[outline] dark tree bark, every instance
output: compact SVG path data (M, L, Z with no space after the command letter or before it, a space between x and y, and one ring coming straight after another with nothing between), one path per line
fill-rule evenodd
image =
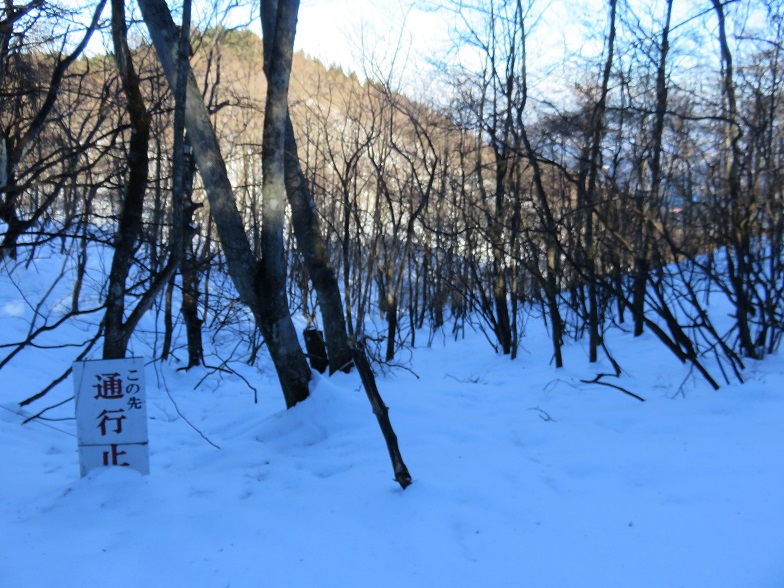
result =
M112 0L112 36L115 60L123 90L127 100L127 108L131 129L127 160L129 175L118 226L109 278L104 321L105 332L103 354L104 359L124 358L128 342L135 325L124 324L125 304L125 286L142 228L142 216L148 177L148 150L150 131L150 118L141 92L139 78L133 65L131 53L127 43L127 29L123 0Z
M742 157L740 143L741 133L735 91L733 60L726 34L724 6L721 0L711 0L718 19L719 40L723 73L722 80L724 107L723 115L726 121L724 178L728 199L731 247L727 252L728 272L734 295L735 315L740 346L746 356L757 359L760 355L752 333L751 317L754 313L750 293L754 289L753 280L751 233L750 226L754 210L754 202L742 194L740 165Z
M181 226L177 236L177 242L172 244L180 251L181 259L180 270L182 281L182 293L181 312L186 330L188 357L187 369L200 365L203 361L202 323L198 315L199 278L197 264L194 258L192 242L195 232L192 225L195 208L192 198L195 165L191 154L191 147L185 132L185 119L187 95L187 81L190 52L191 0L184 0L182 23L180 30L179 49L177 68L177 82L174 94L175 100L173 170L173 199L175 203L172 224Z
M193 210L192 194L194 169L192 160L188 155L190 149L185 133L186 83L190 52L191 0L184 0L183 6L182 24L180 28L177 62L177 83L173 93L174 101L174 136L172 164L172 227L176 227L172 232L171 248L179 255L182 278L182 294L181 313L185 322L188 352L188 362L186 369L200 365L203 359L203 351L201 335L201 322L197 315L198 276L192 263L192 254L191 245L194 232L191 227ZM175 284L175 276L171 277L167 286L166 295L166 325L162 359L167 359L170 349L172 334L172 295Z
M265 226L271 231L265 244L270 256L259 262L254 256L239 213L215 132L190 66L187 80L186 125L193 149L193 153L210 203L211 212L217 227L230 275L243 303L250 308L267 343L278 375L287 408L308 397L310 370L297 338L285 300L285 280L281 286L279 277L281 252L275 251L278 243L282 248L282 238L275 233L283 228L275 224L282 213L281 198L285 198L285 189L274 183L268 186L276 191L269 196L269 204L277 203L281 210L267 209L266 214L270 215L270 225ZM178 36L168 8L163 0L140 0L139 5L170 86L175 88L177 77L176 70ZM283 57L288 53L289 67L291 49L286 50L286 43L293 41L293 28L297 12L289 10L278 21L278 26L289 29L290 33L281 35L280 46L274 49L272 54L280 53ZM284 64L272 77L271 87L288 84L283 78L286 68ZM278 132L280 144L269 145L273 152L282 153L282 129ZM280 109L278 97L273 100L273 112ZM273 181L282 182L283 163L278 163L280 179ZM272 128L269 135L272 140L276 132Z
M286 123L285 149L285 166L287 194L292 213L292 221L299 251L302 253L304 263L317 296L323 320L323 327L331 374L338 370L349 371L353 357L348 342L346 321L337 279L334 271L329 265L327 247L320 228L314 202L308 190L308 185L297 156L297 148L290 116Z
M284 222L286 197L284 149L286 124L288 119L288 93L299 0L281 0L278 5L274 39L267 69L267 94L263 132L262 159L262 213L261 260L256 285L260 300L261 319L266 323L268 332L265 337L270 348L276 347L290 361L298 354L307 372L304 382L306 393L300 400L307 396L307 382L310 377L309 369L299 344L290 315L286 293L287 266L284 251Z
M330 372L350 369L352 356L348 341L345 317L336 275L329 265L327 249L319 223L314 202L308 188L307 180L301 168L298 156L297 145L289 112L287 107L284 124L284 159L286 192L291 209L292 223L299 250L318 299L323 321L323 327L329 362ZM277 36L277 19L281 3L277 0L262 2L261 17L264 41L265 72L269 75L271 60L267 58L273 54L273 43Z
M202 320L199 316L200 278L199 264L193 246L193 241L196 231L193 225L193 216L197 207L192 200L193 182L195 171L195 164L191 155L191 148L186 136L185 152L187 156L185 166L183 214L183 256L180 270L182 281L182 294L181 313L186 330L188 357L187 369L203 364Z
M302 233L297 233L298 244L309 248L310 262L322 264L322 277L334 276L326 264L326 250L316 223L315 208L309 195L305 192L306 184L298 163L287 102L287 95L294 36L299 0L264 0L262 4L262 20L265 36L265 69L268 80L268 97L265 114L263 165L265 205L268 197L266 186L272 181L275 187L272 214L263 218L264 231L269 223L282 223L284 186L281 176L284 172L300 183L292 207L300 206L299 212L309 214L310 218L300 218ZM394 431L388 416L388 410L380 396L373 374L361 343L356 342L353 347L347 346L382 430L393 465L396 480L404 490L411 482L411 478L401 456ZM338 296L334 319L341 319L340 334L346 341L345 323ZM337 324L330 325L325 316L325 327L338 328ZM343 366L330 365L332 371ZM285 274L281 289L285 291ZM300 237L305 237L305 244L300 241ZM275 25L271 26L276 12ZM286 153L284 161L283 154L284 146ZM335 360L330 355L330 364ZM293 194L289 191L290 200Z
M604 65L599 98L593 109L591 119L589 149L589 158L587 162L585 194L586 216L585 234L586 264L585 269L588 275L588 298L589 360L592 364L598 360L598 350L601 343L600 337L598 289L596 265L598 253L595 246L594 215L598 203L597 190L599 171L601 164L601 145L605 132L605 122L606 104L613 61L616 30L616 18L617 0L609 0L610 11L609 32L607 40L607 57Z
M327 353L322 331L311 328L304 330L303 336L309 360L312 368L320 373L324 373L329 365Z
M363 345L357 341L353 350L354 360L370 403L378 421L387 446L396 480L404 490L412 483L412 479L402 458L399 448L396 435L392 427L388 414L388 408L384 403L377 388L373 372L367 360Z
M118 232L110 271L104 323L105 334L103 355L105 359L124 357L130 337L144 314L149 310L161 291L172 279L179 265L182 254L182 197L175 192L172 204L172 223L168 238L170 245L170 254L166 265L151 277L151 283L139 298L125 320L126 308L125 285L138 245L142 230L142 219L149 167L148 153L150 130L150 117L145 106L138 77L133 66L132 55L127 43L127 30L123 0L112 0L112 30L116 61L122 86L126 96L131 129L128 157L129 177L118 226Z
M521 137L527 159L532 170L534 189L534 193L537 199L545 231L546 255L546 264L544 286L545 296L550 317L551 337L553 348L555 366L559 368L563 367L563 356L562 352L563 338L563 321L558 304L558 290L557 277L559 265L558 260L561 251L558 242L558 234L557 225L548 200L542 177L541 167L528 137L527 130L521 118L518 122Z
M492 290L496 316L495 333L503 354L509 356L512 352L512 335L508 301L508 290L505 272L505 262L506 256L505 249L504 224L508 215L505 205L506 192L505 188L510 160L508 152L509 147L506 139L503 145L497 140L492 143L496 161L495 179L494 210L490 228L490 240L492 251Z
M661 163L663 146L663 136L668 97L667 72L667 58L669 51L669 34L673 0L667 0L667 11L661 37L661 52L657 69L655 118L652 139L650 204L643 203L639 208L642 238L640 256L636 259L631 308L634 320L634 336L641 336L644 330L645 299L649 277L652 247L650 208L658 206L662 179Z

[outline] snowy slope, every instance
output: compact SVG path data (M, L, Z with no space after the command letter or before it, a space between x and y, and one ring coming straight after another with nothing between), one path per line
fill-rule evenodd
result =
M258 401L239 375L176 372L177 365L147 365L151 474L146 477L118 467L79 478L74 421L22 424L17 402L36 390L30 387L35 375L53 378L66 360L64 350L24 354L2 371L3 393L0 397L0 585L4 588L110 586L256 587L261 586L419 586L784 588L784 359L775 356L748 368L748 383L711 391L648 335L637 340L618 332L607 340L626 372L615 382L647 399L644 404L614 389L579 382L609 369L607 365L590 366L581 343L566 347L566 369L550 368L546 334L532 321L520 356L515 362L494 355L480 333L414 350L409 369L393 369L377 379L415 483L404 492L395 484L383 441L356 374L317 379L310 400L286 412L271 367L231 366L258 389ZM0 296L1 320L7 331L24 318L24 307L6 284ZM70 383L52 394L52 402L71 394ZM26 410L38 411L49 403L44 399Z

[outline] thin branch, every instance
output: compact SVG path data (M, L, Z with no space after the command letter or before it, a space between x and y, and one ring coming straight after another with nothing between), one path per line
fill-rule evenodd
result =
M601 381L602 378L606 376L611 376L615 377L615 374L604 373L600 373L592 380L587 380L581 379L580 382L587 384L596 384L606 386L620 391L642 402L645 402L645 399L638 395L618 385L605 382Z

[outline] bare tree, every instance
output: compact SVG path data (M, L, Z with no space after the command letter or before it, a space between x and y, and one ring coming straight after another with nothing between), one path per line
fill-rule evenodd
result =
M98 25L106 0L101 0L97 6L83 36L71 53L57 55L43 100L28 119L22 119L25 124L12 135L4 131L0 138L0 220L8 224L0 246L0 258L6 255L15 259L19 238L34 225L52 204L58 192L54 191L26 215L20 215L21 200L24 190L18 184L18 173L24 159L32 153L59 97L63 81L67 71L83 52ZM5 4L4 17L0 22L0 84L4 85L8 77L11 52L20 53L21 48L12 44L15 33L14 27L32 12L42 7L43 2L36 0L17 8L11 1ZM28 88L18 88L18 96L28 93Z
M265 187L271 192L267 195L265 217L269 221L263 228L263 257L259 261L254 256L240 216L215 133L192 72L188 74L185 121L200 174L209 199L211 212L216 224L231 277L242 301L250 308L267 343L280 381L286 405L290 407L309 396L310 370L296 336L285 298L285 264L283 258L282 220L285 197L283 146L287 92L296 10L285 1L279 8L272 55L280 55L280 64L271 63L268 90L267 116L271 121L265 123L265 135L274 143L267 146L266 165L270 168L264 179ZM178 47L176 30L168 8L163 0L141 0L140 7L170 86L175 87L177 82L176 68Z
M339 369L347 370L351 362L351 351L347 337L346 326L337 280L329 262L326 245L319 224L312 197L308 189L308 184L300 165L294 131L287 106L282 121L284 140L284 178L287 196L292 210L292 222L297 242L311 281L317 294L322 315L325 339L331 373ZM281 32L277 24L283 5L277 0L263 2L261 15L264 38L265 71L269 78L273 71L273 42Z
M589 362L596 362L598 358L598 351L600 344L600 324L597 288L598 275L597 266L598 249L595 242L595 211L599 203L599 173L601 165L601 154L602 142L605 132L605 115L614 55L616 30L617 0L609 0L610 13L606 43L606 57L602 73L599 95L591 111L590 124L590 140L585 146L578 187L585 210L584 238L585 242L585 269L588 281L588 296Z
M662 187L662 168L663 138L668 99L667 61L670 43L669 35L673 0L666 0L666 13L659 46L659 55L656 73L656 97L653 128L651 137L650 176L650 193L646 194L644 189L640 191L641 196L637 203L637 212L640 218L640 247L636 257L631 310L634 318L634 335L639 336L643 333L644 327L645 299L654 246L653 225L651 217L654 213L655 207L659 206Z
M105 301L106 311L104 319L105 329L103 355L104 359L124 358L128 342L140 315L136 314L134 323L125 323L125 304L126 282L142 230L142 216L148 180L148 150L150 127L150 118L144 103L139 80L128 45L124 1L112 0L112 35L115 59L122 87L127 100L127 109L130 121L130 135L127 162L129 173L127 186L122 202L122 208L119 220L108 284L108 293Z

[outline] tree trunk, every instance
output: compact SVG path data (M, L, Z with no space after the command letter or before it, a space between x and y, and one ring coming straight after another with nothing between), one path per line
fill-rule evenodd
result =
M173 275L168 281L164 295L164 314L163 318L164 326L164 330L163 341L161 347L160 360L167 361L171 354L174 335L173 304L173 297L175 286L175 276Z
M127 43L127 29L123 0L112 0L112 35L115 59L126 100L131 129L127 161L129 172L128 181L119 221L109 278L104 325L105 329L103 355L104 359L124 358L130 336L135 325L124 324L125 304L125 285L135 253L136 245L141 233L143 207L148 178L148 149L150 130L150 118L145 106L138 76L135 71L130 50Z
M732 56L726 34L724 6L720 0L712 0L717 17L723 74L722 81L725 102L723 115L726 121L725 152L726 162L724 171L730 214L730 242L732 246L727 248L728 270L735 297L735 315L740 346L748 358L759 359L759 353L752 334L751 317L754 313L750 293L753 289L750 224L753 213L753 202L741 193L740 165L742 157L739 143L741 135L736 102Z
M672 9L672 0L667 0L667 10L661 38L661 55L657 69L656 96L656 105L654 125L652 140L651 175L651 192L650 196L651 204L654 209L659 206L659 199L661 188L661 163L664 127L668 96L667 75L667 58L669 50L669 33ZM634 337L642 335L644 328L645 299L650 269L652 250L649 212L649 208L644 205L640 207L642 235L641 257L635 261L635 272L633 288L633 303Z
M303 334L309 361L312 368L320 373L325 373L329 363L325 344L322 331L317 330L313 328L306 328Z
M388 363L394 359L398 325L398 300L390 290L386 297L386 309L385 307L387 322L387 342L385 359Z
M562 347L563 343L563 321L558 304L558 287L557 280L560 248L558 244L558 228L547 198L540 165L529 139L525 125L520 117L518 121L521 138L529 164L533 171L533 181L537 198L545 226L546 236L546 264L544 285L547 304L551 322L551 335L555 364L557 368L563 367Z
M635 271L632 289L632 299L630 308L634 322L634 336L637 337L642 335L644 331L645 317L645 301L650 270L650 264L646 255L635 260ZM645 218L642 223L646 223Z
M496 319L495 331L498 342L504 355L510 355L512 351L512 336L508 302L508 292L505 274L504 225L506 214L504 203L505 197L505 182L507 173L508 163L506 154L501 153L496 145L496 166L495 210L491 220L490 237L492 252L492 288Z
M323 238L315 206L299 161L296 141L289 111L287 106L284 123L284 159L286 192L291 209L292 223L299 250L317 296L323 320L323 327L331 374L339 370L349 371L352 361L352 354L348 342L346 324L337 278L329 264L326 244ZM269 57L273 55L273 42L277 36L276 18L280 8L278 0L262 2L262 12L261 16L264 41L264 66L268 76L271 65Z
M307 397L307 383L310 378L309 368L298 342L291 317L286 296L287 267L285 258L283 233L286 198L285 173L285 132L288 113L288 91L293 53L293 45L299 0L282 0L278 3L277 20L272 50L267 69L267 95L264 120L262 154L262 212L261 261L256 283L257 292L261 301L260 309L262 322L266 324L268 332L264 335L270 349L275 348L285 361L284 368L291 370L296 356L301 356L302 365L308 372L301 374L305 394L299 401Z
M267 210L271 217L270 233L266 245L270 257L261 263L255 259L239 213L215 132L190 66L187 81L186 124L195 157L210 204L212 215L218 231L230 275L242 301L250 308L268 345L280 382L287 408L308 397L310 371L305 356L299 344L285 301L285 289L280 282L280 261L283 251L275 251L275 247L282 247L282 231L280 237L275 233L282 230L282 226L275 227L275 215L282 215L282 211ZM176 87L177 33L168 8L163 0L140 0L139 5L170 86ZM270 206L286 193L279 185L270 199ZM279 146L270 146L282 155L282 132ZM297 12L285 25L291 29ZM277 86L282 80L269 84Z
M388 409L382 399L378 390L373 372L367 360L363 345L357 341L353 350L354 361L374 413L378 421L387 446L396 480L404 490L413 482L402 457L399 448L396 435L392 427L388 414Z
M601 343L597 286L598 277L596 269L597 253L595 245L594 224L594 216L597 203L597 191L598 175L601 163L601 145L605 130L605 121L606 103L613 60L616 31L616 18L617 0L609 0L610 12L609 32L607 43L607 57L604 65L600 95L592 114L591 123L590 155L588 173L588 184L586 190L586 196L587 214L585 232L585 238L587 259L589 310L589 362L593 363L598 360L598 349Z
M199 317L198 306L199 292L199 264L193 246L193 240L196 231L193 226L193 214L197 207L192 201L193 183L195 169L193 159L188 155L186 158L185 175L183 183L183 256L180 270L182 281L182 301L180 310L186 330L188 357L187 369L203 364L202 321ZM190 154L191 150L190 144L186 136L185 153Z
M321 232L314 203L308 189L307 181L302 171L297 154L297 147L290 117L287 114L285 144L285 167L287 196L291 208L292 222L298 247L317 297L323 321L323 327L331 374L338 370L348 371L352 363L352 353L348 342L346 321L337 279L334 271L329 265L327 247Z

